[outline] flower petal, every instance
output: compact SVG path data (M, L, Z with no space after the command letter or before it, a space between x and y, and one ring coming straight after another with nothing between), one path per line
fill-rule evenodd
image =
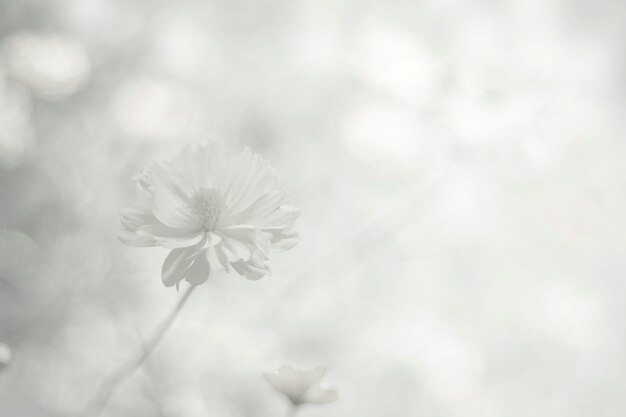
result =
M299 405L308 403L321 404L331 402L337 400L338 396L336 392L328 389L321 388L320 383L325 373L325 368L319 368L309 371L300 371L295 369L290 366L282 366L277 373L267 373L262 375L273 387L277 391L283 394L295 405Z
M252 249L236 239L225 236L221 236L222 240L219 247L224 254L230 262L241 260L247 261L251 257L252 253Z
M162 280L166 287L170 287L178 284L184 277L185 272L190 265L193 259L191 256L193 252L193 248L176 248L169 253L164 262L162 268Z
M222 239L221 238L220 236L214 233L209 232L206 237L208 246L212 247L220 243Z
M224 169L225 156L223 147L219 144L214 142L210 142L205 144L187 145L172 161L172 166L176 168L190 185L193 190L204 188L217 188L217 183L221 177L221 173Z
M158 246L159 243L152 237L144 235L140 236L136 232L125 230L121 230L123 231L119 231L117 235L121 242L128 246L135 247L151 247Z
M238 258L246 260L250 258L252 254L259 252L266 260L271 246L269 239L263 232L254 226L242 225L238 226L233 226L222 229L217 233L222 237L222 241L227 245L234 245L235 243L244 245L249 253L246 257Z
M219 245L215 245L217 246L209 247L207 250L206 256L208 261L211 266L212 270L223 270L229 272L230 270L230 266L228 258Z
M301 398L302 402L313 404L324 404L328 403L333 402L339 399L337 392L330 390L322 388L318 385L314 385L309 388Z
M291 206L284 205L277 210L272 217L267 219L269 225L261 228L262 231L270 234L272 247L281 250L286 250L292 248L299 240L299 236L295 229L295 222L300 213L299 209Z
M162 165L154 163L151 167L149 172L153 190L153 198L152 211L157 218L163 223L173 228L188 229L198 228L200 225L197 218L193 215L190 209L190 198L186 191L181 188L182 181L177 178L177 174L171 171L167 171Z
M223 239L215 248L217 254L223 254L227 260L239 274L244 276L249 279L259 279L270 272L269 268L265 265L271 245L268 235L257 229L256 227L243 225L230 227L223 229L216 233Z
M295 230L295 226L282 229L264 229L263 232L269 233L270 237L270 241L273 249L283 250L287 250L292 248L298 243L299 239L299 234Z
M198 244L203 238L203 233L200 231L190 231L172 228L159 223L157 224L143 226L138 229L140 233L153 238L158 242L158 244L167 248L177 248L188 247Z
M203 251L193 256L193 263L189 267L185 273L185 277L188 282L193 285L199 285L205 282L209 277L211 268L207 258L206 253Z
M289 226L293 225L300 215L301 213L300 209L290 205L283 204L263 219L263 223L262 224L264 228L275 228Z
M273 190L261 196L249 205L242 209L229 209L228 218L231 224L248 224L260 226L269 224L263 220L276 210L287 200L287 194L280 190Z
M246 148L243 153L233 158L232 165L236 170L232 176L226 196L226 205L235 213L246 210L253 203L269 193L278 186L278 179L275 170L271 167L267 161L263 160L260 156L252 154L249 148Z
M301 399L308 387L308 381L304 378L305 374L304 372L298 371L289 366L282 366L277 373L272 373L264 374L263 376L273 387L277 391L283 394L295 405L301 404Z
M145 225L156 223L157 220L149 209L133 208L128 208L120 212L120 221L124 229L118 232L119 239L126 245L140 247L155 246L159 243L152 237L138 234L137 229Z
M259 267L249 262L240 261L231 262L232 267L241 275L245 277L250 280L258 280L262 278L266 275L270 273L270 269L265 265Z

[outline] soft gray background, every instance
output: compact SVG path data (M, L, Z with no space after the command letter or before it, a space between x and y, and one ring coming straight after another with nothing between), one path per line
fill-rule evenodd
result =
M0 341L13 349L13 361L0 375L0 416L67 416L80 409L108 374L133 353L180 296L160 283L159 273L165 250L124 248L116 239L117 211L133 200L133 177L152 159L168 157L187 142L217 140L235 151L246 145L272 161L303 214L299 222L301 242L294 250L272 257L273 275L255 283L236 276L214 278L195 293L182 315L145 368L123 386L107 407L107 416L278 417L286 414L286 403L260 377L287 362L302 368L327 366L327 386L339 389L340 402L302 410L302 417L446 416L473 417L565 417L614 416L626 414L625 313L625 167L626 7L622 1L562 0L479 1L237 0L207 1L49 0L1 0L0 13Z

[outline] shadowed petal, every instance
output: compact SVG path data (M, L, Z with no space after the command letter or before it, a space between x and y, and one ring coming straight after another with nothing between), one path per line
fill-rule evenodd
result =
M207 249L207 259L213 270L221 270L229 272L230 268L228 259L226 255L220 246L221 245L217 245Z
M186 272L185 277L188 282L193 285L199 285L205 282L209 277L211 268L209 263L207 259L206 253L203 251L193 256L193 262Z
M237 240L227 236L220 236L222 240L219 246L222 252L227 258L230 262L234 262L240 260L247 260L251 258L252 252L252 248L241 242Z
M185 272L192 262L193 258L191 256L193 253L193 248L178 248L172 250L166 258L162 267L162 280L166 287L170 287L179 283L184 277Z
M260 267L256 266L248 262L237 261L235 262L231 262L232 267L241 275L251 280L257 280L261 278L270 273L270 269L265 264Z

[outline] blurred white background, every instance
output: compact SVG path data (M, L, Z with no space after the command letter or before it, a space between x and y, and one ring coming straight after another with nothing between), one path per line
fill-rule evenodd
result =
M550 417L616 416L626 413L625 313L626 107L626 6L622 1L562 0L477 1L239 0L0 0L0 342L11 349L9 365L0 367L0 416L67 416L77 412L116 366L128 359L180 296L160 283L160 269L166 250L125 248L117 241L118 210L133 201L133 177L154 159L169 157L186 143L213 139L236 151L246 145L274 163L295 205L302 209L299 246L272 259L273 275L253 283L238 276L216 277L200 288L147 365L118 391L103 416L272 417L287 415L287 405L260 376L284 364L328 367L327 384L339 391L339 402L302 409L301 417L377 416Z

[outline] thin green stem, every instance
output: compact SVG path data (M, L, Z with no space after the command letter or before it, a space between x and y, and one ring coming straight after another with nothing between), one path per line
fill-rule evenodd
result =
M147 342L143 350L138 357L133 359L118 369L101 387L90 403L85 416L98 416L103 410L111 397L123 382L134 374L137 370L141 368L170 328L196 286L192 285L187 289L174 308L164 320L156 329Z

